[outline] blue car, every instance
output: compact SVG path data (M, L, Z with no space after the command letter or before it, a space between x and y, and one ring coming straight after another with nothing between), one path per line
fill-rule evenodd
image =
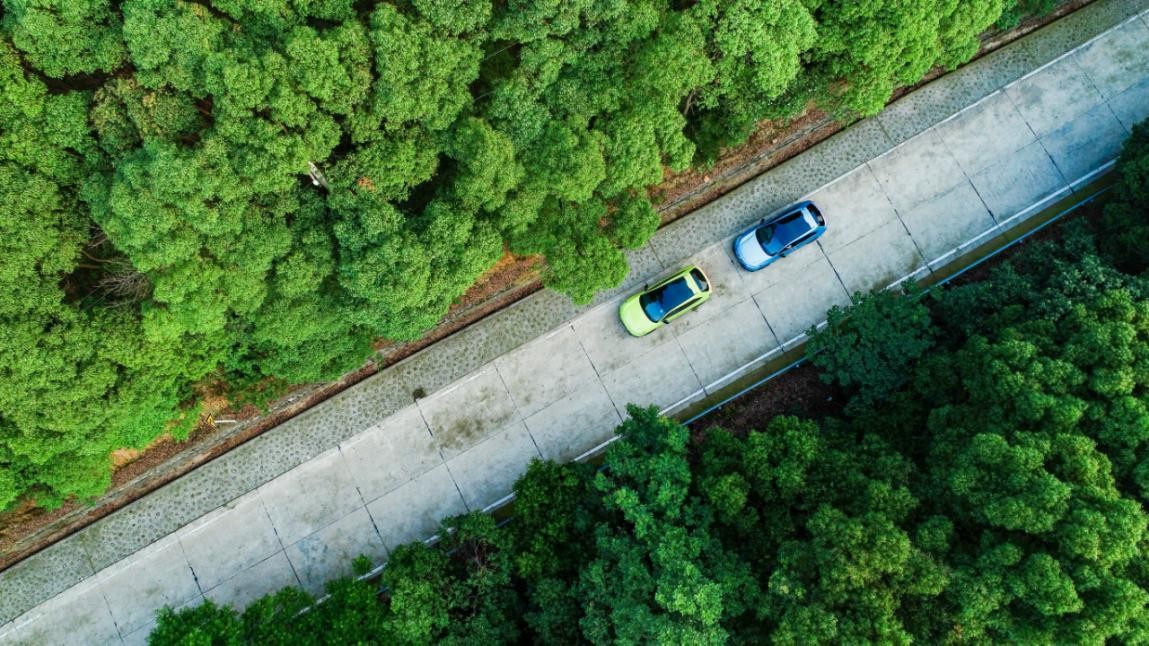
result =
M737 236L734 241L733 246L735 256L741 266L748 271L757 271L800 248L818 239L824 232L826 228L825 220L820 210L810 201L804 201L760 222Z

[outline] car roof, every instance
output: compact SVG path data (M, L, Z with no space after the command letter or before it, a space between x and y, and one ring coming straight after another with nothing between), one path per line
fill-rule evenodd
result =
M667 311L671 310L688 301L694 297L696 293L696 289L691 280L687 280L687 276L681 275L663 287L663 300Z
M811 230L819 226L805 209L792 213L776 222L776 226L773 234L773 238L780 241L785 245Z

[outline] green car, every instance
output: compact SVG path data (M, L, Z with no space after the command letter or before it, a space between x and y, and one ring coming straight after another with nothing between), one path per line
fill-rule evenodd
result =
M629 333L637 337L644 336L684 314L697 308L712 295L709 281L701 269L695 266L689 266L652 287L630 297L623 302L619 309L620 318Z

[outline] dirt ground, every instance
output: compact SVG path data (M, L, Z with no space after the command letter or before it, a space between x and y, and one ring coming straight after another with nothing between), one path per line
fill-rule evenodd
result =
M116 466L110 491L92 504L70 503L48 512L29 500L0 516L0 571L32 554L370 376L384 368L541 289L542 262L540 257L519 258L508 253L459 299L442 322L418 341L400 344L381 341L375 345L379 353L372 362L332 383L296 387L270 405L265 413L250 404L235 411L222 404L210 415L202 418L196 431L184 443L163 437L143 451L123 450L110 457ZM812 110L786 123L763 122L745 145L725 151L711 168L667 174L664 182L651 190L664 225L696 209L838 132L842 127L818 110ZM708 419L728 419L732 428L741 427L742 422L801 411L810 416L837 406L831 399L819 400L832 395L804 365L761 390L763 394L745 402L735 402ZM1027 21L1016 29L984 38L979 57L1093 1L1070 0L1045 19ZM935 69L919 86L942 75L944 71ZM892 101L918 86L900 89Z
M720 427L738 434L745 434L752 430L762 430L773 417L784 415L792 415L817 420L840 414L846 400L835 386L825 384L819 378L817 369L809 363L803 363L692 423L690 427L694 438L701 438L709 428Z

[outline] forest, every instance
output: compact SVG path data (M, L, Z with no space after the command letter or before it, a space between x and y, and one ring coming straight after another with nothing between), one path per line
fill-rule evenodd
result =
M363 364L377 339L411 340L434 324L475 280L506 254L543 258L545 283L581 302L620 282L628 271L623 250L643 245L660 223L648 192L666 173L708 163L725 147L743 142L760 119L786 119L813 105L847 120L878 112L896 87L915 82L933 67L953 68L976 53L979 33L1054 6L1053 0L697 0L398 0L0 0L0 448L0 511L25 498L44 506L100 495L110 483L112 450L144 447L163 434L183 439L196 422L202 385L221 383L240 394L268 383L296 384L329 380Z
M1143 643L1149 635L1149 329L1149 124L1140 125L1122 155L1117 186L1101 214L1066 222L1053 239L1032 243L981 279L927 294L868 294L847 310L837 310L807 348L809 361L849 397L840 414L815 420L780 415L754 428L692 430L634 405L602 464L534 462L515 487L514 516L505 526L480 513L446 519L436 546L415 542L393 550L379 581L349 578L330 581L322 604L294 587L261 598L241 613L210 603L182 610L163 609L149 644L518 643Z

